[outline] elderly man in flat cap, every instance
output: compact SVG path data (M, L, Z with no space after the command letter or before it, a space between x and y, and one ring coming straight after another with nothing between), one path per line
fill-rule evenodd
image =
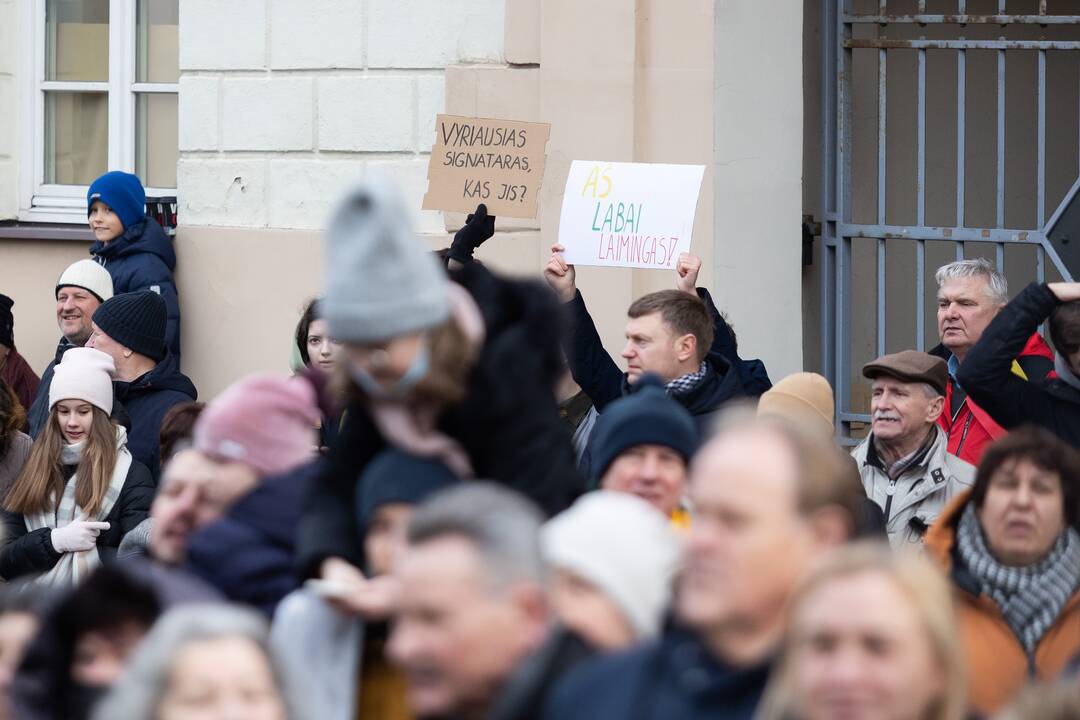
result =
M972 465L947 452L948 437L936 423L943 410L948 379L947 364L941 359L923 352L904 351L883 356L863 366L863 375L872 381L871 414L871 432L853 451L867 495L883 509L890 543L893 547L921 544L924 533L951 499L973 485L975 469Z

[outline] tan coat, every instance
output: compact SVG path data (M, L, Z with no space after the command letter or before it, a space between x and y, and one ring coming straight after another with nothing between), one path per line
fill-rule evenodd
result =
M954 586L961 637L965 645L968 668L968 694L970 704L981 713L990 714L1000 709L1014 697L1032 677L1046 681L1055 679L1072 658L1080 651L1080 591L1076 592L1066 604L1058 618L1041 639L1032 658L1028 658L1019 640L1008 625L995 602L986 594L974 594L970 588L965 588L964 578L953 572L952 552L956 541L956 529L962 511L971 495L967 492L955 498L926 535L925 546L928 553L949 574Z
M857 463L867 496L886 512L886 526L890 543L894 547L921 544L925 533L949 502L957 495L966 491L974 484L975 467L947 452L948 437L936 424L932 430L937 434L934 443L920 464L905 471L894 484L884 470L867 461L872 435L868 435L851 453Z

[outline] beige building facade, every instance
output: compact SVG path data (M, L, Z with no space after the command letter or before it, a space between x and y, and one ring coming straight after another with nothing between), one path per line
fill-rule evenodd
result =
M745 356L763 358L774 378L803 368L804 273L799 230L804 204L804 21L802 0L770 0L767 13L759 0L365 0L177 0L176 26L178 114L175 145L178 228L174 239L182 314L183 368L207 399L247 371L287 371L292 332L305 300L320 292L323 230L332 201L355 179L373 171L394 177L415 209L414 223L432 248L445 246L462 216L420 210L436 112L548 122L552 127L539 216L535 221L499 220L497 235L477 252L482 261L508 273L537 277L556 239L563 186L572 159L703 164L706 168L692 244L705 263L701 279L731 318ZM76 195L66 216L34 213L37 162L25 144L45 118L34 110L39 94L53 92L34 62L48 0L0 2L0 105L16 111L0 118L0 291L16 299L16 345L39 371L49 361L57 339L51 290L65 264L85 256L89 242ZM619 353L626 306L642 293L673 286L674 276L662 271L582 267L578 280L612 355ZM134 127L134 151L110 151L111 168L158 167L171 148L167 129L148 141ZM143 2L106 0L110 38L123 38L119 18L140 32ZM162 47L169 32L159 27L151 46ZM171 87L159 82L160 101Z

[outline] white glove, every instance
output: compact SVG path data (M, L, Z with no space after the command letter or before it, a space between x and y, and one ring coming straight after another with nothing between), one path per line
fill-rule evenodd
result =
M99 533L110 528L110 523L106 522L76 520L65 526L52 530L50 536L51 542L55 550L61 553L86 551L95 547Z

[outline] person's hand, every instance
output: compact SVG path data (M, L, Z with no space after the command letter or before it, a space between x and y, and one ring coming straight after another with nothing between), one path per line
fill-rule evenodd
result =
M552 255L545 267L543 273L545 279L558 296L561 302L569 302L574 299L576 292L576 271L574 266L566 262L562 255L565 247L556 243L552 248Z
M55 550L61 553L87 551L95 547L100 532L110 528L110 523L106 522L76 520L61 528L53 529L50 534L50 540Z
M700 258L694 255L687 253L680 253L677 263L676 268L677 275L676 280L676 288L697 297L697 279L701 268L702 262Z
M339 558L331 557L324 560L320 567L321 578L335 591L322 594L329 604L347 614L358 615L368 620L381 620L389 616L396 605L400 594L398 580L390 576L382 576L370 579L366 578L361 571L351 564Z
M1076 301L1080 300L1080 283L1075 282L1071 283L1050 283L1046 286L1057 298L1061 303Z
M462 228L458 230L447 254L447 258L462 264L472 261L474 250L494 235L496 216L490 216L485 205L481 203L477 207L474 213L467 216L466 221Z

